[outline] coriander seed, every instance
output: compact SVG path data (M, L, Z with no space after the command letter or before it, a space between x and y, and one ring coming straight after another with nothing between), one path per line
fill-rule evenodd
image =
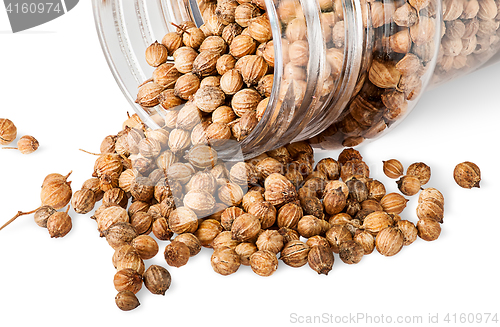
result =
M435 220L431 218L423 218L418 221L417 225L418 235L421 238L426 241L433 241L438 239L440 235L441 231L441 227L439 223Z
M169 266L178 267L184 266L188 262L190 255L190 249L184 243L180 242L174 240L169 244L165 247L164 256L166 261Z
M467 188L470 189L474 187L480 188L481 175L480 168L474 163L467 161L461 163L456 166L453 173L454 179L457 184L463 188Z
M278 266L278 262L277 258L275 254L269 251L265 250L260 250L250 255L250 265L253 271L257 274L261 276L266 277L270 276L277 270Z
M142 276L133 269L126 268L119 271L115 274L113 282L116 290L120 292L123 291L130 291L135 294L142 288Z
M147 235L140 235L132 239L131 244L143 260L147 260L152 258L158 253L159 249L158 244L151 236Z
M169 288L171 284L171 276L167 269L161 266L155 265L151 265L145 272L143 276L144 285L151 293L161 295L165 295L165 293Z
M43 206L36 210L36 211L34 215L34 219L38 226L45 228L47 227L47 221L49 217L53 214L57 212L55 209L50 206Z
M239 255L241 264L246 266L250 266L250 259L251 255L258 251L258 250L255 244L248 242L242 242L237 245L234 250Z
M68 215L69 205L66 212L56 212L49 216L47 220L47 228L49 232L51 238L56 238L63 237L69 233L72 228L72 222L71 217Z
M140 304L136 296L133 292L128 290L123 290L125 291L121 291L116 295L115 300L115 302L119 309L123 311L129 311L134 309L138 307Z
M211 264L214 271L219 274L226 276L235 273L239 269L241 262L239 255L235 251L235 250L228 247L220 247L215 249L211 257Z
M339 250L339 256L342 261L347 264L356 264L360 262L364 255L364 250L363 246L359 244L356 241L352 240L350 241L346 241L342 243L341 244Z
M394 227L387 227L378 233L375 240L376 244L377 251L381 254L385 256L391 256L395 255L400 252L403 246L404 242L404 237L402 232L398 228Z
M294 240L286 243L284 247L281 251L280 258L286 265L293 267L300 267L305 265L308 261L308 256L310 248L307 244L299 240Z
M403 194L408 196L412 196L416 194L420 191L421 187L421 184L420 179L414 176L407 175L402 177L397 181L398 188Z
M179 235L178 234L175 238L175 242L176 241L183 243L189 248L190 256L191 257L197 255L201 250L202 245L200 241L194 234L190 233L183 233Z
M11 120L4 118L0 118L0 145L7 145L14 141L16 139L17 135L17 128Z
M319 274L327 275L332 269L334 262L334 257L332 252L330 248L325 246L319 245L311 248L308 254L308 262L310 267Z

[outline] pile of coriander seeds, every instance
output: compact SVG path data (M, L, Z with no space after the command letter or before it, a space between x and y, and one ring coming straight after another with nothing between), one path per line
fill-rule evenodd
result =
M436 240L440 234L444 202L442 194L438 190L427 188L420 192L417 216L421 219L417 225L398 216L406 207L408 199L400 193L387 193L381 181L370 178L370 170L357 150L350 148L343 150L337 159L325 158L314 164L313 149L307 142L292 143L247 161L225 162L217 158L217 152L210 145L194 145L183 151L173 151L170 145L172 129L150 130L134 115L124 123L124 129L116 135L106 136L101 145L101 153L95 163L93 175L72 198L72 204L76 212L88 214L102 198L93 215L100 235L105 238L115 251L112 262L117 270L114 280L117 296L117 305L124 310L134 309L139 303L135 295L144 284L153 294L164 294L170 285L170 275L165 268L153 265L146 270L145 262L161 251L158 243L167 242L162 252L168 267L182 267L204 247L213 249L211 264L214 271L222 275L232 275L244 265L260 276L270 276L278 269L279 261L292 267L308 266L320 274L328 274L334 264L336 253L345 264L356 264L375 249L384 256L392 256L400 252L403 246L413 243L418 235L425 240ZM391 178L417 179L419 191L430 177L430 169L423 163L411 164L404 177L402 164L396 169L388 164L397 161L391 160L384 164L384 170ZM407 192L405 183L398 183L402 192Z

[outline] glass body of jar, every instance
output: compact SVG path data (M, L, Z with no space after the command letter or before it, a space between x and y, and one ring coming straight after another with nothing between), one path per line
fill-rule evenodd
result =
M249 158L294 141L307 140L315 147L325 149L355 146L383 135L405 118L418 101L424 89L430 84L436 85L476 69L488 61L499 59L497 53L500 46L500 0L347 0L205 0L92 0L98 33L107 60L120 87L141 118L150 126L164 126L165 111L179 109L159 106L145 108L135 103L138 86L150 78L154 70L144 59L145 48L169 32L183 32L171 23L178 25L185 21L192 21L203 30L206 35L220 35L228 42L223 34L226 26L245 22L222 22L216 8L219 2L229 2L236 7L243 5L253 7L262 14L265 10L272 34L264 38L248 26L239 26L240 32L252 37L256 44L255 54L264 57L269 67L267 75L272 75L272 89L262 92L257 82L247 87L259 90L267 110L256 112L259 122L248 135L237 142L245 157ZM256 111L255 105L244 110ZM244 113L235 111L238 117Z

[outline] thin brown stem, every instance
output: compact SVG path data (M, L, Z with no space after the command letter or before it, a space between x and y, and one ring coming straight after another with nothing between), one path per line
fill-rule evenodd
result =
M82 149L78 149L81 151L85 153L97 156L101 156L101 154L99 154L93 153Z
M2 226L1 225L0 230L4 229L6 227L14 221L19 217L25 215L27 215L35 213L40 207L32 211L26 212L18 211L18 213L11 219Z
M9 149L18 150L18 148L16 147L4 147L1 149Z
M189 35L191 34L184 28L174 23L171 23L173 26L179 29L185 33L187 33Z

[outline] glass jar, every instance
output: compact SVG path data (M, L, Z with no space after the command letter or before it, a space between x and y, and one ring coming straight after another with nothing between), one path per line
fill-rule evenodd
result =
M256 53L266 59L273 84L262 95L268 102L266 110L257 112L259 122L249 135L238 143L245 157L249 158L294 141L308 140L315 148L328 149L354 146L379 137L395 126L408 115L426 88L470 72L489 62L499 61L500 56L496 54L500 47L500 0L315 0L223 0L237 6L245 3L259 14L265 10L272 35L261 35L247 26L237 27L256 41ZM179 29L171 23L178 25L185 21L192 21L208 35L221 35L229 22L224 22L216 14L216 0L92 0L97 30L105 56L118 84L135 110L148 125L156 127L164 125L165 107L141 107L135 102L138 86L150 78L154 69L145 62L144 55L146 48L156 40L161 41L164 35Z

